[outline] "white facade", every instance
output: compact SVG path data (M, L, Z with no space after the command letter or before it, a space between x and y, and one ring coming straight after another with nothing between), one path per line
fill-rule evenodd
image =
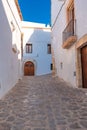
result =
M52 61L51 54L48 54L47 49L47 45L50 44L51 44L51 28L49 26L47 27L43 24L38 23L26 22L22 22L22 26L23 40L23 72L24 70L24 64L28 61L30 61L34 63L35 69L35 75L41 75L51 73L51 69L50 69ZM26 53L26 44L32 44L32 53Z
M21 20L18 12L17 7L14 1L15 0L0 0L0 98L10 90L18 81L22 75L21 66L21 30L19 25Z
M71 84L75 87L82 87L82 82L81 57L80 53L81 49L84 45L87 45L87 25L87 10L86 6L87 4L87 0L80 1L78 0L66 0L65 2L62 0L51 0L51 12L52 30L52 42L53 56L53 60L56 62L54 63L55 69L55 74L58 76ZM75 22L74 27L76 38L76 39L73 44L69 47L63 47L63 32L66 27L67 27L68 23L67 24L68 18L66 17L69 17L67 11L72 7L70 7L73 1L74 5L74 18ZM71 40L73 39L69 39L67 40ZM68 43L69 41L65 42Z

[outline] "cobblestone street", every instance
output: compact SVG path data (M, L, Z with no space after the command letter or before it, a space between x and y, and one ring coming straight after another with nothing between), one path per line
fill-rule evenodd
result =
M18 84L1 100L0 101L0 130L87 130L87 90L85 89L79 89L73 88L65 83L65 82L57 78L53 77L50 75L45 75L45 76L25 77L24 76L22 81L21 79Z

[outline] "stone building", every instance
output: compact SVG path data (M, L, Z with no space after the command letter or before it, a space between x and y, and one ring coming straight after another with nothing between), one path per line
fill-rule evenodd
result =
M51 0L51 12L52 30L52 45L53 63L55 75L59 75L58 76L71 84L73 85L71 86L85 88L87 87L87 12L86 4L87 6L87 0L80 1L78 0Z

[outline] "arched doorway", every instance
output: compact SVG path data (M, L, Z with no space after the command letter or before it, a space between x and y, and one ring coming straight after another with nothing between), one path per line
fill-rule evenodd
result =
M87 45L81 48L81 57L82 71L82 76L83 88L87 88Z
M87 88L87 34L85 35L79 39L76 45L77 51L77 86L83 88L81 87L86 88Z
M25 63L24 68L24 75L27 76L33 76L34 74L34 63L30 61L29 61Z

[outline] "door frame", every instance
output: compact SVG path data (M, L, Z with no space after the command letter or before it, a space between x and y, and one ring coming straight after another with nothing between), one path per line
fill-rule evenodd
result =
M87 68L86 64L87 66L85 58L87 58L87 49L87 45L81 48L81 58L82 68L82 72L83 84L83 88L87 88ZM85 54L86 56L86 57L84 56Z
M87 34L86 34L78 40L76 44L76 79L77 83L76 83L78 88L83 88L83 81L82 72L82 68L81 55L81 48L82 48L87 45Z
M36 61L32 59L27 59L23 61L23 66L22 71L23 69L23 74L24 76L24 71L25 63L30 61L31 62L34 64L34 77L36 74Z

